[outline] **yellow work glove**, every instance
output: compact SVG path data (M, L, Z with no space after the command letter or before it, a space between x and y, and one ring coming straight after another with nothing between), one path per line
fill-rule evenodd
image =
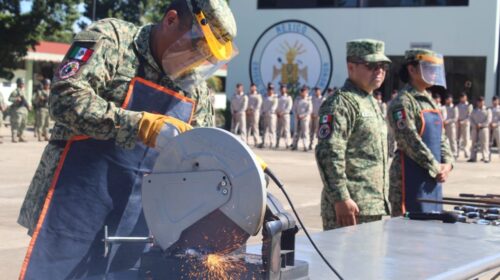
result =
M173 126L181 133L182 133L193 128L190 125L176 118L168 116L144 112L139 124L139 137L146 146L155 148L157 138L163 126L167 123Z

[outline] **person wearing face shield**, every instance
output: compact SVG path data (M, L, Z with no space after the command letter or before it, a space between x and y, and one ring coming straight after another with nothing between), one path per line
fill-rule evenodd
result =
M115 274L136 269L145 245L137 244L116 245L105 259L103 241L105 224L110 236L148 236L149 232L144 219L141 202L141 184L143 175L151 172L159 149L169 144L168 139L195 127L213 126L213 111L205 79L238 53L232 41L236 35L236 23L226 0L173 0L159 22L139 27L127 22L115 19L105 19L95 22L74 37L74 41L54 77L49 98L49 111L55 122L50 139L27 193L17 222L26 228L32 237L19 278L24 279L75 279L89 278L126 279Z
M432 86L446 87L443 56L430 50L422 49L411 49L405 52L404 62L399 72L401 80L408 84L399 91L398 96L392 101L388 111L388 119L397 143L397 150L390 169L390 186L389 197L392 208L392 216L399 216L407 212L423 212L442 211L442 205L423 203L419 202L418 198L442 200L442 184L446 181L451 170L454 160L444 129L440 106L434 102L431 95L427 89Z

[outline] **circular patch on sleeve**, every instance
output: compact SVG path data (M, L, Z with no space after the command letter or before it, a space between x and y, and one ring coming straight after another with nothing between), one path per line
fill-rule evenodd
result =
M325 124L321 124L318 131L318 138L321 139L325 139L329 137L330 136L332 131L331 126L330 124L326 123Z
M406 124L406 120L404 119L399 119L401 120L397 120L397 125L398 129L405 129L407 125Z
M59 71L59 75L60 79L66 79L73 76L77 73L80 68L80 63L77 61L69 61L62 65Z

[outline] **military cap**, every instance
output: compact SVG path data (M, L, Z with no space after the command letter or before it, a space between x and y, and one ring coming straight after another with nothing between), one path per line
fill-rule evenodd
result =
M309 90L309 87L307 85L303 85L301 88L301 91L308 90Z
M423 57L433 57L439 60L440 64L442 64L442 59L437 57L440 55L430 50L421 48L413 48L406 51L404 59L405 59L405 62L409 62L422 60Z
M17 78L16 81L17 86L18 85L22 84L26 84L25 83L23 78Z
M186 0L187 4L191 11L195 14L199 13L199 11L203 12L212 30L217 37L221 38L226 41L232 41L236 37L237 29L235 20L230 8L225 0Z
M43 79L42 81L42 85L50 85L51 83L50 79Z
M273 84L269 82L267 85L267 89L269 90L270 89L274 89L274 84Z
M360 60L366 62L392 62L384 53L385 49L385 45L383 41L381 41L370 39L357 39L359 40L348 41L346 45L347 51L347 56L348 60Z

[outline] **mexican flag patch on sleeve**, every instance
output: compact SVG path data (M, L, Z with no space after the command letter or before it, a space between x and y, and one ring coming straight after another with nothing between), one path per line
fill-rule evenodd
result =
M84 63L88 61L92 55L94 51L94 50L87 48L82 47L74 45L71 49L69 53L69 58L80 61Z

